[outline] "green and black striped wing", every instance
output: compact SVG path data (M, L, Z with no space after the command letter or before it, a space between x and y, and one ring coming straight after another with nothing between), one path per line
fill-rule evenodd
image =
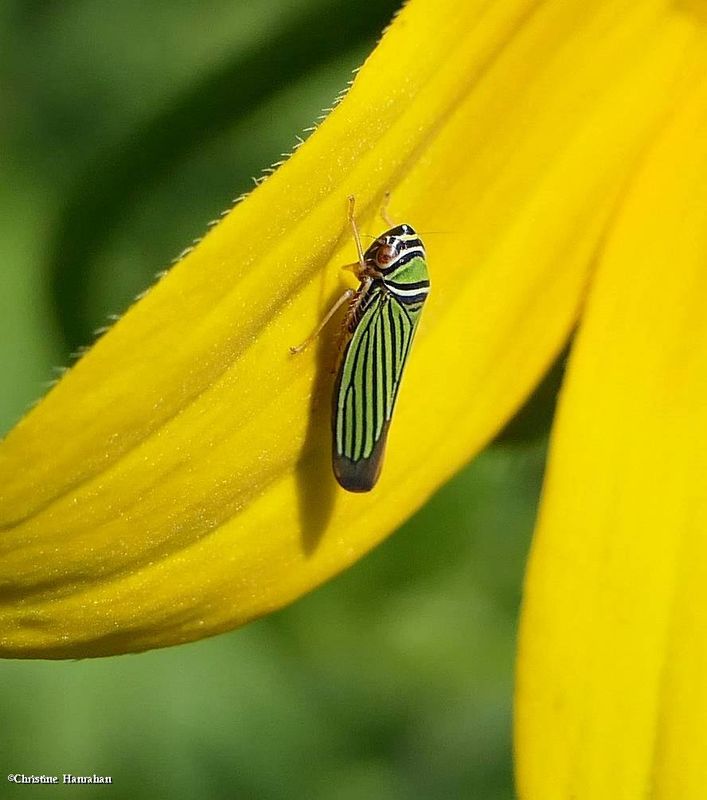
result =
M333 397L332 429L334 473L341 486L349 491L358 492L369 491L375 484L380 473L388 430L400 384L403 369L417 326L422 304L407 305L394 296L382 283L371 289L361 316L342 355Z

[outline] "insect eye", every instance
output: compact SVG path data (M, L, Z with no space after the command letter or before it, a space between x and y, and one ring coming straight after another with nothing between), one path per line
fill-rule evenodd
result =
M376 263L380 266L385 266L395 259L398 254L398 249L396 246L389 244L384 244L376 251Z

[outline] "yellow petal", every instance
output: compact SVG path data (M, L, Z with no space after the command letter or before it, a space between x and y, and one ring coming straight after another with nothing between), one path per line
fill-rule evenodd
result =
M516 737L519 788L522 799L629 800L690 800L705 797L707 782L707 642L705 619L707 608L707 323L707 155L707 70L703 65L691 77L698 90L682 105L678 96L675 116L646 159L629 193L600 264L572 357L555 432L541 513L526 584L518 666Z
M575 320L592 254L623 180L669 104L674 83L682 74L691 28L668 17L661 1L413 0L402 12L364 67L343 103L285 166L241 204L107 334L0 446L0 627L5 655L56 657L99 655L171 644L224 630L281 606L339 571L377 543L482 446L517 408L562 345ZM335 335L325 333L318 348L294 358L287 351L309 333L341 287L337 266L355 257L345 218L347 194L356 194L363 230L379 232L375 211L386 189L392 191L391 213L426 232L433 289L405 376L381 482L369 496L353 496L338 489L331 475L328 414Z

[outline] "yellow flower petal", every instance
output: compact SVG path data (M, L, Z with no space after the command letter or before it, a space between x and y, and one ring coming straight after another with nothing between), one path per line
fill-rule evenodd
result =
M704 618L707 605L707 510L705 484L707 469L707 325L704 304L707 291L707 108L704 65L691 76L698 89L678 111L658 143L647 153L643 170L633 184L602 259L573 354L554 437L541 514L526 585L518 671L516 739L520 796L526 800L704 799L707 785L707 639Z
M235 210L94 348L0 446L0 522L3 532L0 573L2 653L12 656L66 657L108 654L181 642L227 629L281 606L350 564L379 541L481 447L516 409L560 348L575 321L591 258L620 186L664 112L683 65L690 27L666 18L664 3L572 0L475 2L412 0L364 67L346 99L289 162ZM312 351L293 358L287 348L306 337L341 287L337 266L355 256L345 218L347 194L356 194L363 230L376 233L381 223L374 216L385 190L392 190L391 213L426 232L433 289L405 376L381 482L369 496L352 496L336 488L329 463L329 408L335 336L329 332Z

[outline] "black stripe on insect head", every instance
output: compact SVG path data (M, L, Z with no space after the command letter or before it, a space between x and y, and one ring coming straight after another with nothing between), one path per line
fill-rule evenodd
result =
M375 268L378 270L384 275L396 270L416 257L425 258L425 253L424 248L404 249L399 256L388 265L384 267L380 267L374 263Z
M392 228L386 231L380 238L387 236L405 236L416 235L416 231L409 224L403 223Z
M424 246L422 242L419 238L409 239L403 239L398 236L393 236L389 237L385 236L379 239L369 249L373 251L377 250L381 246L387 243L392 244L397 244L400 249L400 255L413 248L420 248L424 251Z
M374 260L379 249L387 245L397 245L400 256L409 250L415 248L421 248L424 254L424 245L414 232L409 233L416 238L408 239L403 239L400 233L396 235L390 232L388 232L378 237L375 241L370 244L364 253L364 260L368 261Z

